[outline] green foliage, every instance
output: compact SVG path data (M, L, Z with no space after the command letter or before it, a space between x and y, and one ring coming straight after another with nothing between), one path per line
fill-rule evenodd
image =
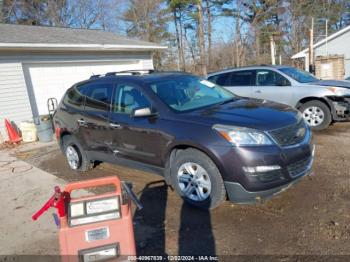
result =
M170 17L168 12L166 8L165 1L161 0L150 0L146 1L140 0L131 0L128 9L124 12L123 17L128 25L127 30L127 34L144 40L156 42L161 42L171 36L168 30L168 24Z
M199 40L198 20L199 16L198 9L200 2L202 11L205 45L208 56L219 61L206 60L214 64L216 69L222 64L218 59L225 60L225 65L243 65L251 62L270 62L259 60L269 59L270 46L270 37L273 36L276 44L277 53L282 55L286 59L307 46L308 42L308 34L311 24L311 17L315 22L315 42L325 36L326 20L328 20L328 34L339 30L350 24L350 0L344 0L0 0L0 20L9 23L86 28L93 28L114 31L119 27L129 36L149 41L167 44L170 48L167 55L156 53L156 63L160 66L167 56L171 58L174 64L183 69L190 68L196 68L200 55L198 44ZM231 32L232 38L225 43L219 43L217 31L227 31L226 40ZM218 28L214 26L223 26L223 23L216 23L220 18L228 22L227 28ZM180 62L174 61L175 56Z

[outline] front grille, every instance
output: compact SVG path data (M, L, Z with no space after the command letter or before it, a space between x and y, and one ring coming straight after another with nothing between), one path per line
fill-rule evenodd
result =
M284 178L280 170L274 170L272 171L271 171L263 173L257 173L255 174L260 181L265 183L266 182L270 182L278 180L283 180Z
M281 146L286 146L293 145L299 143L304 140L305 136L307 132L307 128L305 122L301 119L298 123L281 128L273 130L268 132L275 141Z
M293 178L301 174L307 170L309 163L310 165L311 158L309 157L310 158L303 159L293 163L293 164L288 165L287 170L288 168L289 175Z

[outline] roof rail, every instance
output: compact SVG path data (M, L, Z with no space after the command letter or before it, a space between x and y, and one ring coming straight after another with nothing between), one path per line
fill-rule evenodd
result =
M106 73L105 76L111 76L119 74L123 74L130 73L132 75L139 75L143 74L140 72L146 72L147 70L147 73L152 73L153 71L154 70L144 69L141 69L137 70L127 70L111 72Z
M93 75L89 78L92 79L96 79L100 77L102 75L98 74L97 75Z
M152 70L151 74L152 73L162 73L167 74L165 73L170 73L177 74L175 73L184 74L190 74L190 73L183 71L170 70L168 71L160 71Z
M92 79L96 79L105 76L115 76L119 74L121 75L125 74L138 75L146 74L161 73L180 73L178 74L185 73L186 75L186 72L180 71L158 71L151 69L139 69L137 70L127 70L119 71L107 72L106 74L102 75L101 74L93 75L89 78ZM144 72L146 73L143 73Z
M124 74L129 73L133 75L141 75L141 72L144 71L148 71L148 73L152 73L150 72L154 70L149 70L141 69L139 70L127 70L119 71L107 72L107 73L103 75L99 74L93 75L89 78L91 79L95 79L105 76L113 76L119 74Z

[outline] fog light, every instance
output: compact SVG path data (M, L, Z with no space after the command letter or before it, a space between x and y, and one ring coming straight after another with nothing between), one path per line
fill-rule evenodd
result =
M244 172L254 176L255 175L259 175L255 173L261 173L273 171L278 170L279 170L282 168L278 165L272 165L268 166L264 166L246 167L242 167L242 168Z

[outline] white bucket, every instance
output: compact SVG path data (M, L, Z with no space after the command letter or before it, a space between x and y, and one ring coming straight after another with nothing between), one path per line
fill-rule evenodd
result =
M22 138L23 142L32 142L37 141L37 132L35 124L32 122L21 122L20 125L20 129L22 134Z

